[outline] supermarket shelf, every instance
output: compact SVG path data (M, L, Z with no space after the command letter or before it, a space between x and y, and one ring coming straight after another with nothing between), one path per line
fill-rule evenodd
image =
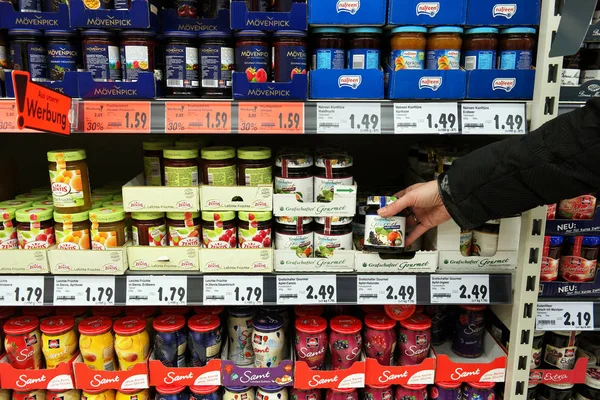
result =
M573 111L584 106L586 102L582 101L561 101L559 105L559 115L565 114L569 112Z
M184 275L176 273L155 273L127 271L127 275L117 276L93 276L83 275L75 276L53 275L10 275L0 276L6 284L3 293L7 305L109 305L114 301L115 305L170 305L271 305L318 304L390 304L383 294L380 301L358 299L358 279L377 276L372 274L323 274L313 275L295 274L233 275L211 275L189 272ZM466 274L386 274L385 277L399 277L410 286L414 285L414 297L405 301L414 304L431 304L431 276L439 277L443 276L460 277L468 285L476 278L484 278L489 290L485 300L480 304L510 304L512 300L511 274L470 275ZM14 294L18 287L21 294L36 291L36 278L38 287L42 287L41 278L43 278L43 294L37 304L33 301L26 304L23 297L20 302L14 302ZM293 278L297 281L309 279L295 285L288 286L284 296L278 296L277 281L283 277ZM107 304L95 302L101 286L106 298L107 288L111 287L115 297ZM253 290L253 298L259 290L260 296L258 301L247 301L244 297L251 286ZM472 304L470 286L464 299L453 303ZM55 283L62 279L63 288L59 294L55 296ZM311 285L315 288L313 297L306 295L306 285ZM84 298L86 289L92 294L88 299ZM239 287L239 296L236 301L234 291ZM393 293L399 293L399 287L396 283ZM331 284L333 296L327 296ZM141 281L145 282L145 289L140 289ZM400 305L399 296L394 296ZM207 288L204 284L215 285ZM327 292L319 294L319 289ZM164 297L158 297L160 291ZM65 279L70 280L65 285ZM172 291L176 292L174 299Z
M548 331L565 330L600 330L600 298L580 298L576 297L572 298L556 297L554 298L540 298L537 305L536 330Z

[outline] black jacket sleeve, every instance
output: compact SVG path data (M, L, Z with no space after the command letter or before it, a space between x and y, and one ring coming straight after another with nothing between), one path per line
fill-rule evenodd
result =
M482 225L488 220L514 215L540 205L556 203L561 200L595 192L600 189L600 99L591 100L582 108L558 117L527 135L512 138L483 147L455 161L449 171L438 178L438 185L443 202L456 223L464 229L470 229Z

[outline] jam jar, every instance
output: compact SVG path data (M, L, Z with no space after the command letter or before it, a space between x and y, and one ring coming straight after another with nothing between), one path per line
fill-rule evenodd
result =
M314 202L329 202L333 201L335 188L337 186L351 186L353 183L353 158L346 154L330 154L318 156L315 162L314 191Z
M361 321L355 317L342 315L342 316L333 317L330 321L329 349L331 356L331 367L336 370L341 369L346 369L352 366L354 362L359 360L362 347L362 337L361 333L362 325Z
M201 153L203 172L203 184L207 185L222 186L237 186L236 150L232 147L224 146L213 146L207 147L201 149Z
M219 248L223 249L228 248L237 248L237 224L235 212L231 211L221 212L211 212L205 211L201 213L202 219L202 247L207 248Z
M485 324L485 313L486 306L482 305L460 305L456 318L454 339L452 348L455 353L463 357L473 358L477 358L484 352L483 343Z
M74 150L61 150L51 151L47 153L47 157L49 164L49 171L53 200L55 209L60 213L76 213L87 211L91 208L91 196L87 163L85 150L79 149Z
M365 342L365 352L367 357L376 359L379 364L383 366L388 366L393 365L393 361L397 338L396 329L396 320L393 320L383 313L370 313L364 316L365 327L363 331L363 335Z
M427 28L418 26L402 26L391 29L392 38L391 41L391 55L390 64L395 71L409 69L415 69L420 70L425 68L425 53L427 42L426 36Z
M188 96L197 97L200 85L199 68L199 52L197 42L197 34L192 32L168 31L164 33L165 42L164 47L166 72L165 81L165 95L174 97L181 96Z
M536 43L535 35L537 29L524 27L514 27L501 30L498 47L498 69L505 70L526 70L531 69L533 57L533 53Z
M575 364L578 341L579 330L570 332L566 331L550 331L545 334L542 369L548 369L572 370Z
M561 256L561 251L563 243L563 236L545 236L541 263L540 280L542 282L550 282L557 279L559 270L559 264Z
M321 27L313 29L311 37L314 37L313 46L312 65L312 69L344 69L345 65L345 39L346 29L334 27Z
M427 69L432 70L456 70L460 69L460 65L462 41L461 35L463 32L463 28L451 26L439 26L441 27L430 28L427 43Z
M272 211L254 212L239 211L238 214L239 223L238 224L238 242L240 248L270 248L272 241Z
M132 220L132 228L133 246L167 246L167 237L166 230L165 213L161 212L134 212L131 214Z
M433 385L429 387L429 394L430 398L434 400L438 399L441 400L462 400L462 383L449 381L450 382L437 382Z
M494 390L495 384L494 382L466 382L463 387L463 400L470 400L491 399L495 398L495 394Z
M482 226L477 228L472 231L472 239L471 256L491 257L495 255L497 251L500 227L500 220L492 220L487 222Z
M91 237L93 250L106 250L110 248L120 247L124 245L127 237L125 220L126 214L122 208L101 208L97 209L93 209L89 212L91 224Z
M486 70L495 69L496 63L496 52L498 41L497 37L499 29L490 27L481 27L479 28L472 28L465 31L462 48L462 65L465 70L477 70L475 69Z
M310 217L277 217L275 227L275 248L279 250L290 250L295 252L298 257L303 258L310 258L313 254L313 245L314 239L312 222L314 220Z
M17 210L24 208L30 208L34 202L22 200L5 200L7 201L0 202L0 207L9 208L13 208Z
M192 187L200 185L198 177L199 172L198 163L198 149L167 148L163 150L164 166L164 174L165 186L178 187Z
M18 245L20 249L43 249L48 248L55 243L53 212L53 208L45 208L40 207L36 208L28 208L20 209L16 211Z
M242 183L246 186L254 186L272 184L272 168L271 149L267 147L260 147L243 147L237 149L238 167L238 171L237 175L241 185Z
M573 399L574 389L574 384L570 383L548 383L546 384L539 384L536 391L537 393L536 399L543 400L569 400Z
M600 368L592 367L593 368L588 368L586 372L585 385L581 385L577 388L577 392L576 399L595 400L600 400Z
M164 177L163 173L164 165L163 150L173 146L173 140L153 140L151 141L144 141L142 145L143 147L143 162L144 168L145 186L162 186L164 183Z
M17 231L17 226L15 216L17 210L15 208L3 207L0 210L0 249L14 249L18 248Z
M532 354L530 366L531 369L536 369L540 367L542 360L543 344L545 335L545 331L534 331L534 336L532 346Z
M282 194L295 194L297 202L309 202L313 200L313 178L312 169L314 164L313 158L310 154L303 152L298 152L290 153L286 152L277 156L275 164L275 193Z
M401 384L396 386L395 393L395 398L398 399L425 400L427 400L427 385L421 384Z
M118 40L115 32L99 29L89 29L81 31L83 50L83 59L85 71L91 72L93 80L103 82L117 82L122 80L122 72Z
M78 338L75 329L75 321L73 317L69 316L55 316L44 319L40 324L42 349L46 362L46 368L51 369L55 369L61 363L69 362L78 352Z
M76 72L80 63L80 52L75 31L63 30L49 30L44 33L47 38L47 53L48 71L49 79L53 81L59 80L63 80L66 72Z
M327 328L327 320L317 315L310 315L308 316L297 316L294 324L296 331L294 340L295 352L297 360L306 362L309 368L313 370L319 370L324 369L327 345L328 341Z
M208 31L199 33L200 43L199 51L200 53L200 70L201 96L204 98L232 98L232 74L235 67L233 40L231 34L224 32L218 32Z
M200 246L201 221L199 212L166 212L168 232L168 240L169 246Z
M254 368L267 368L276 367L280 365L283 359L283 355L286 341L286 331L287 327L284 327L284 320L282 316L273 312L261 312L256 315L252 321L253 332L252 333L252 347L255 355ZM280 389L279 385L275 385L278 390ZM262 400L268 400L268 395L267 398Z
M37 370L43 368L43 357L41 349L41 334L39 330L39 318L32 316L23 316L19 317L11 318L3 325L4 341L4 346L9 363L13 368L21 370Z
M562 252L559 271L560 276L565 280L569 282L581 282L592 281L596 274L597 263L600 247L600 236L578 236L574 237L567 237L566 242Z
M89 212L85 211L84 212L71 214L62 214L54 211L55 232L57 247L58 249L67 250L89 250L91 245L90 236L90 231Z
M153 341L155 344L155 358L167 367L185 367L185 358L187 346L187 338L185 326L186 324L186 319L183 315L173 314L163 314L153 319Z
M399 352L399 365L419 365L428 355L431 343L431 327L432 323L430 318L423 314L414 314L410 317L400 321L400 326L398 340Z
M558 205L557 212L558 218L565 219L571 219L580 220L593 219L595 213L596 203L596 198L594 195L588 194L569 199L561 200Z
M307 36L306 32L300 31L277 31L273 33L272 50L273 58L274 62L273 67L273 77L275 82L291 82L295 74L306 74L307 68Z
M122 68L123 79L126 81L137 81L139 72L154 72L155 56L154 52L156 44L155 39L156 34L154 31L134 30L123 30L120 34L121 38L120 45L120 56Z
M336 250L352 250L352 217L316 217L315 223L314 238L315 257L320 258L328 258L333 256Z
M377 212L380 208L386 207L398 199L394 197L384 196L369 196L367 199L367 206L365 220L364 245L364 250L385 253L399 253L404 252L405 245L406 225L406 217L400 214L390 217L380 217Z
M382 28L364 27L352 28L348 29L348 59L347 64L349 69L380 69L380 50L381 46L380 39L382 32Z
M7 45L7 41L5 36L4 33L0 33L0 68L6 69L10 69L9 49Z
M271 49L267 41L267 37L266 33L256 30L242 30L235 34L236 39L235 50L235 61L236 71L245 73L249 82L254 82L263 83L268 81L271 75L271 66L272 62L271 55Z
M191 355L191 360L192 366L197 367L205 366L208 361L220 357L223 338L220 316L205 313L196 315L188 320L188 345Z
M10 61L14 70L22 70L30 73L32 81L48 81L47 58L47 51L42 39L42 31L33 29L10 29L8 32L10 39L9 50L10 48Z

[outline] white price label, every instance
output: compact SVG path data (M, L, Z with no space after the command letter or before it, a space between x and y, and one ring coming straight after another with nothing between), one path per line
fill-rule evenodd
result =
M462 134L525 134L527 128L526 111L525 104L521 103L495 104L462 103Z
M127 290L126 305L187 305L187 276L127 276Z
M417 304L417 288L415 275L358 275L357 282L358 304L376 304L380 305L389 304Z
M112 276L92 276L88 277L72 276L56 276L54 279L54 305L65 306L111 306L115 304L115 278Z
M263 276L213 276L205 275L203 281L203 297L203 305L263 305Z
M324 304L337 302L337 283L335 275L301 275L299 276L287 275L277 277L277 304L285 305L306 304Z
M458 103L396 103L394 106L394 132L397 134L450 134L459 133Z
M590 302L566 302L562 303L537 303L536 326L536 330L547 331L559 331L564 330L568 331L577 330L594 330L594 305Z
M41 306L44 302L44 276L2 276L0 279L0 304L8 306Z
M432 304L490 304L489 279L489 275L438 275L434 274L430 276L430 292Z
M317 103L317 133L332 134L338 133L345 134L359 133L364 134L381 134L381 109L380 104L376 103Z

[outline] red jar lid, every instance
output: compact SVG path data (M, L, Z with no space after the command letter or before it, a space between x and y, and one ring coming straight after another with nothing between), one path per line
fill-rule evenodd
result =
M49 306L45 306L41 307L31 306L33 307L24 307L23 310L23 315L26 316L44 317L48 316L54 312L54 307Z
M471 311L482 311L486 309L488 307L485 305L460 305L461 308Z
M295 327L297 331L309 334L314 334L322 332L327 329L327 321L323 318L319 316L306 316L295 319Z
M67 332L73 329L75 325L75 321L73 317L69 316L55 316L46 319L41 322L40 326L40 330L45 334L52 335L56 335Z
M405 328L412 330L417 331L425 330L431 328L432 322L431 318L423 314L415 314L410 317L404 320L400 321L400 325Z
M322 305L297 305L294 307L294 311L297 316L321 316L324 312L325 307Z
M366 326L372 329L379 330L389 330L395 328L396 324L396 320L390 318L385 314L378 313L380 314L369 314L365 317L364 321Z
M218 315L222 314L224 310L224 306L195 306L193 311L197 314L211 314Z
M120 316L123 312L124 308L123 306L98 306L92 308L92 314L95 316L104 316L113 318L116 317Z
M416 305L384 305L384 309L386 313L390 318L400 321L408 318L415 313Z
M124 335L131 335L139 333L145 330L146 326L146 320L140 317L136 316L127 317L121 318L115 321L113 327L115 334Z
M5 307L0 307L0 319L6 319L12 316L16 311L16 307L8 306L3 306Z
M153 322L153 327L155 331L162 332L174 332L182 329L185 325L185 318L183 315L173 314L166 314L155 318Z
M391 385L373 385L367 384L366 387L381 390L386 390L391 388Z
M365 314L375 313L380 314L383 312L384 312L384 307L380 305L363 305L362 304L361 309Z
M453 389L460 388L462 384L461 382L445 381L447 382L435 382L435 385L446 389Z
M494 382L467 382L467 384L474 388L478 389L482 389L487 390L485 389L490 389L494 388L495 384Z
M160 386L156 387L156 389L159 393L164 394L176 394L181 392L186 388L182 386L172 385L162 385L164 386Z
M37 329L39 325L39 319L34 316L23 316L9 319L3 326L4 332L8 335L17 335L29 333Z
M214 386L190 386L190 391L196 394L206 395L209 394L213 393L219 390L220 386L216 385Z
M56 307L55 310L55 314L61 316L71 316L75 317L80 316L84 314L88 311L88 307L82 306L71 306L67 307Z
M405 384L400 384L401 387L411 390L421 390L426 388L428 386L425 384L420 384L422 385L417 384L413 385Z
M125 311L127 316L137 316L141 317L146 318L150 317L156 314L158 309L156 306L128 306L130 307L126 307Z
M211 331L217 329L220 325L220 319L217 315L211 314L199 314L191 318L188 322L188 326L190 330L197 332L206 332Z
M96 316L94 317L86 318L78 324L78 329L80 334L87 335L99 335L108 332L112 327L112 319L108 317L100 316Z
M337 316L330 321L330 326L333 331L343 334L353 334L358 332L362 329L362 325L361 321L354 317L350 316Z
M330 389L334 392L343 393L348 393L358 390L355 388L332 388Z
M172 314L184 315L188 314L190 312L191 308L190 306L161 306L160 309L160 313L163 314L174 315Z

